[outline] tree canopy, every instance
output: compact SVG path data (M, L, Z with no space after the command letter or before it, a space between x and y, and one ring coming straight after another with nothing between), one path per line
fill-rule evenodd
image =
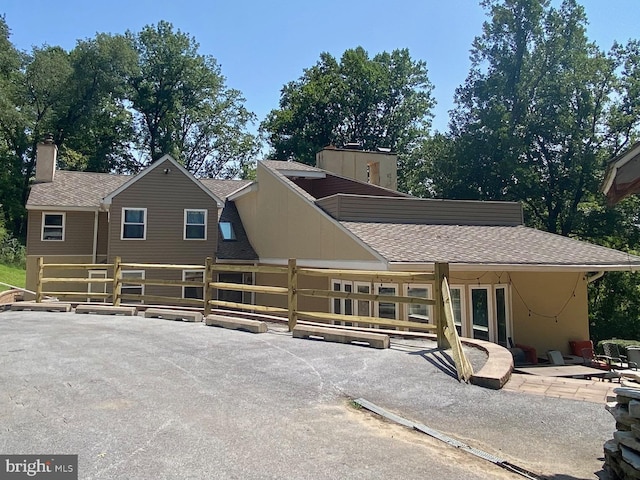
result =
M271 111L261 126L272 149L272 157L279 159L294 159L303 163L314 164L316 153L329 144L340 146L357 141L364 149L374 150L378 147L385 147L402 154L426 137L431 120L431 109L435 103L431 95L432 86L429 80L425 62L413 60L406 48L377 54L371 58L362 47L346 50L339 62L330 54L322 53L317 64L305 70L300 78L285 85L282 90L278 109Z
M141 32L122 35L97 34L94 38L79 41L70 52L55 46L34 47L30 53L18 51L10 42L9 29L4 18L0 17L0 163L0 200L8 229L18 235L25 234L24 206L35 167L36 144L51 133L60 150L59 161L63 168L101 172L137 172L164 154L169 152L197 176L233 177L242 173L258 148L259 142L248 130L256 117L244 107L244 99L239 91L229 88L214 58L199 54L195 39L175 29L167 22L144 27Z

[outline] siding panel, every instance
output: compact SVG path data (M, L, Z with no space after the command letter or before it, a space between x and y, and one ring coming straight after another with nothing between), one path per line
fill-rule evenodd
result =
M94 212L65 212L65 226L64 241L41 241L42 215L42 211L35 211L31 210L28 212L27 251L28 255L93 255L93 246Z
M165 174L163 165L159 165L113 199L110 211L109 240L108 248L110 261L116 256L120 256L124 262L159 263L194 264L203 264L207 256L215 256L217 240L217 203L191 180L165 160L170 171ZM122 207L147 209L147 221L146 240L120 240ZM184 209L207 209L207 240L183 240L184 218Z
M510 202L493 202L471 201L442 200L409 198L398 198L339 194L316 201L317 205L338 220L344 221L365 222L419 224L476 225L514 226L523 224L522 209L520 203Z

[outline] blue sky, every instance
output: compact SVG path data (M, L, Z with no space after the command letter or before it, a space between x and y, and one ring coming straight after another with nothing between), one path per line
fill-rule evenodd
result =
M246 105L261 121L271 109L277 108L280 90L285 83L299 77L304 69L316 63L321 52L326 51L339 58L346 49L361 45L372 55L397 48L409 48L412 58L426 61L436 100L434 129L445 131L455 88L463 82L469 70L469 51L473 38L480 34L485 15L477 0L327 0L320 2L284 0L210 0L167 1L163 0L114 0L102 2L72 0L48 1L3 0L0 7L12 32L11 42L23 51L44 44L61 46L70 51L77 39L90 38L98 32L123 33L127 30L138 31L144 26L165 19L200 42L200 53L214 56L220 64L228 86L242 91L247 100ZM637 21L640 17L640 0L581 0L589 19L588 36L606 50L616 40L621 42L640 37Z

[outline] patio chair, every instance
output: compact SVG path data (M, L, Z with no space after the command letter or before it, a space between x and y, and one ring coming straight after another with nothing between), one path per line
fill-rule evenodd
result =
M638 364L634 362L629 362L627 356L621 354L618 346L616 343L604 342L603 344L604 356L610 358L610 364L612 368L627 369L638 369Z
M584 365L587 366L603 370L611 370L612 366L611 365L610 358L605 356L600 355L596 355L593 347L582 348L581 354L583 361Z
M627 348L627 356L630 366L635 364L635 367L631 367L637 369L638 364L640 364L640 346L631 346Z
M565 365L564 357L563 356L561 352L556 350L552 350L547 352L547 356L551 365Z

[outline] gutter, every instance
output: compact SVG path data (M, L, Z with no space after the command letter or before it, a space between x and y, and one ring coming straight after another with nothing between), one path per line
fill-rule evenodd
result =
M605 272L606 271L600 271L591 276L587 277L587 284L590 284L594 282L604 276Z

